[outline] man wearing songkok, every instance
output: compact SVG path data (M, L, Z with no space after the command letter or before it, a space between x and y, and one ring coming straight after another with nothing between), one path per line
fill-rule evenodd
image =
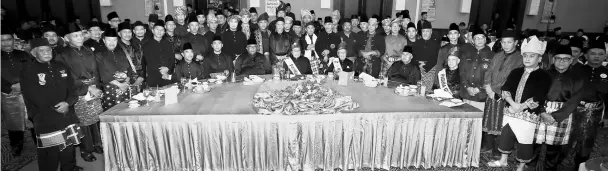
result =
M546 42L539 41L536 37L532 37L529 41L525 41L522 45L521 51L523 55L523 61L524 67L514 69L507 78L505 83L502 88L502 96L508 104L506 105L502 124L503 126L499 139L499 151L502 152L500 160L492 161L488 163L488 167L508 167L507 160L508 156L517 145L517 153L515 158L519 163L517 166L517 171L521 171L525 170L526 163L530 162L534 155L534 142L535 130L541 120L541 113L543 112L548 92L551 86L551 78L546 71L540 69L539 64L546 48Z
M168 14L165 18L165 28L166 32L163 39L167 39L172 45L173 49L173 53L175 54L176 62L182 59L181 52L182 47L182 42L181 37L175 35L175 31L176 25L174 20L172 16Z
M254 31L255 40L256 40L258 47L257 45L258 51L259 53L264 55L267 59L267 62L270 62L268 57L269 57L270 46L269 45L271 32L268 28L268 23L267 19L261 17L258 21L258 29Z
M132 37L131 23L124 22L119 25L118 32L120 39L117 46L120 46L120 49L123 50L128 59L131 61L130 66L136 70L131 77L134 81L132 85L135 87L135 92L139 92L139 88L143 83L144 79L142 63L142 59L143 53L136 51L131 41Z
M406 30L406 37L408 42L407 43L408 45L412 45L419 39L417 34L417 30L414 23L408 23Z
M453 46L447 55L447 59L444 65L437 75L437 87L445 91L446 92L450 92L454 98L460 98L460 74L459 70L460 58L459 46Z
M291 53L289 58L284 60L283 63L284 70L287 71L295 75L300 75L313 74L310 64L310 61L306 58L301 56L301 49L302 49L299 43L293 43L291 47Z
M88 26L88 30L92 37L84 42L84 46L90 47L93 51L99 50L104 48L105 47L104 43L102 39L102 35L103 31L102 27L99 23L95 23L93 22ZM119 29L117 28L113 29L115 30Z
M360 72L365 72L369 74L374 77L379 78L381 67L381 55L385 53L386 47L384 38L381 34L376 32L377 31L378 23L376 17L369 20L369 32L360 32L365 34L363 39L366 40L361 43L365 43L364 47L363 47L360 52L365 62L359 62L365 64ZM361 67L355 67L358 69ZM358 61L354 63L359 63Z
M482 152L487 152L491 151L498 154L498 144L496 140L501 131L505 105L507 105L503 97L501 88L504 84L507 77L512 70L523 66L523 58L520 51L517 48L518 41L515 30L505 30L502 33L501 44L504 51L496 53L491 60L487 69L484 74L484 88L486 95L483 122L483 131ZM462 46L470 46L469 44L465 44Z
M359 25L360 21L359 16L355 15L351 15L350 22L352 27L351 31L354 33L357 33L361 31L361 28L360 30Z
M353 26L351 25L351 21L345 20L343 23L343 31L339 33L338 34L338 35L345 44L345 47L347 51L346 57L353 63L358 56L358 53L361 49L363 45L362 42L363 42L363 38L358 34L353 32L352 31Z
M131 42L134 48L136 53L139 53L143 55L143 46L152 39L154 38L145 36L146 30L145 26L144 25L141 21L137 21L131 26L133 27L132 32L134 33L135 39L131 39Z
M199 24L198 33L198 34L203 35L207 32L209 31L209 30L206 19L208 19L207 18L203 10L198 10L195 14L197 20Z
M536 151L540 152L541 144L547 144L544 166L545 170L557 170L557 166L562 163L567 155L566 151L561 148L569 143L570 135L572 128L573 117L572 113L576 108L580 101L572 97L583 92L584 84L585 79L577 75L578 73L571 68L572 52L569 46L559 45L555 50L555 54L553 57L554 65L547 71L553 81L547 97L544 109L540 115L542 119L536 131Z
M203 55L207 53L210 45L205 36L198 34L198 30L199 24L197 20L192 18L188 21L188 30L189 32L183 37L182 38L181 43L182 41L182 46L186 43L190 43L192 46L194 51L195 57L195 61L199 62L203 60Z
M438 52L440 48L440 41L436 39L432 38L432 27L429 21L422 23L422 38L412 44L414 58L413 61L417 62L420 66L422 78L421 77L422 86L425 86L427 91L432 91L432 87L434 83L436 77L436 73L438 69L434 67L437 63L437 58Z
M273 66L275 66L279 67L283 64L283 60L286 59L291 50L291 38L288 33L284 33L284 19L280 16L276 21L275 19L276 27L275 25L276 30L270 35L269 42L269 47L270 61Z
M349 59L347 57L347 47L346 43L341 43L338 49L338 58L330 58L329 65L328 63L328 68L325 72L326 75L330 72L336 73L336 74L340 72L353 72L354 67L354 63ZM337 60L340 65L340 67L335 67L334 64L336 64L335 60Z
M215 16L217 20L217 26L216 31L219 35L220 34L229 29L229 25L227 23L227 18L225 17L230 17L220 13Z
M321 65L319 65L319 69L321 70L325 70L324 66L328 66L326 65L330 57L336 57L337 55L337 49L341 41L340 36L334 33L333 34L333 29L334 25L332 23L332 18L330 17L325 17L324 24L324 30L320 32L319 33L318 40L316 44L315 42L315 49L320 56L317 57L321 60Z
M418 29L419 34L422 34L422 29L424 29L424 25L426 24L431 25L431 24L427 19L427 12L422 12L421 15L421 19L418 21L416 26Z
M185 43L183 46L183 50L182 55L185 59L177 63L174 74L173 80L178 82L185 79L189 80L206 78L203 74L203 70L202 65L196 62L193 62L194 58L194 50L191 43Z
M283 29L284 29L285 17L286 17L285 12L285 6L283 2L281 1L280 0L280 4L276 9L276 19L269 24L269 29L274 32L277 28L276 27L279 18L282 18L283 25Z
M171 75L173 71L175 63L175 55L173 52L173 46L168 40L163 38L165 33L164 22L158 21L155 25L153 31L154 35L153 39L144 44L143 49L143 64L145 71L146 78L146 82L148 87L161 87L172 83L171 79Z
M28 118L26 106L23 100L19 75L22 69L32 58L26 52L14 49L14 40L13 33L8 29L2 29L1 38L2 42L1 51L2 62L1 79L2 87L1 92L1 104L3 128L7 130L11 149L11 154L14 156L18 156L22 153L24 138L24 131L29 128L34 136L31 122Z
M212 47L213 51L209 52L208 53L203 60L203 76L208 79L209 77L214 78L218 75L222 75L229 76L226 74L231 74L234 70L234 63L232 57L226 54L222 50L223 45L222 40L220 36L215 36L212 42Z
M237 16L231 16L228 21L229 28L230 29L222 33L222 44L224 45L222 50L225 54L230 55L232 60L234 60L240 56L245 53L246 43L247 45L247 39L244 33L240 31L237 30L239 19Z
M269 64L266 60L265 56L260 53L258 53L257 48L257 43L255 39L249 38L247 46L247 54L240 57L236 59L235 66L235 74L238 75L248 76L249 75L259 75L268 74L272 73L272 69Z
M359 26L361 30L356 34L358 34L362 37L367 37L369 25L369 20L367 16L365 15L363 15L360 17Z
M64 43L63 40L58 37L58 33L56 29L55 31L55 26L44 26L42 30L43 38L46 38L48 41L50 45L53 50L53 57L57 56L57 54L65 49ZM49 23L47 23L50 25L53 25Z
M474 37L474 44L465 44L461 46L461 65L460 69L461 75L461 84L463 89L460 93L465 102L481 110L484 110L485 103L487 96L485 88L484 90L485 82L484 77L490 66L492 57L494 57L494 54L486 44L486 37L481 29L475 29L472 34Z
M390 24L390 31L387 32L388 35L385 38L386 49L385 52L386 52L382 57L382 67L380 75L382 77L386 76L386 74L388 70L391 66L393 62L397 61L397 59L401 57L403 50L404 46L405 48L407 44L407 42L406 38L398 33L400 28L399 26L400 24L399 20L396 20L391 23Z
M249 22L251 30L254 31L258 30L258 13L256 8L252 7L249 10L250 21Z
M459 45L458 43L458 39L460 35L458 26L454 23L451 23L449 27L448 34L447 33L448 44L447 44L443 46L439 49L437 62L436 67L440 67L438 68L440 71L445 64L447 58L446 57L450 52L450 50L454 47Z
M109 29L117 29L119 24L121 23L121 21L118 15L115 11L108 13L106 17L107 17L108 23L110 27Z
M101 82L101 86L103 87L102 106L105 111L116 105L129 99L130 97L129 85L137 80L137 76L135 68L131 66L132 62L124 49L118 45L118 34L113 30L104 31L104 38L105 48L98 50L95 54Z
M84 39L82 30L77 29L70 29L67 36L69 40L69 47L57 56L56 60L69 68L70 74L73 77L75 93L78 96L77 101L74 105L75 113L79 120L82 130L87 138L84 138L81 145L81 156L85 161L90 162L95 161L96 157L91 153L95 152L100 154L103 153L101 145L101 139L98 133L99 129L99 119L98 115L103 111L101 99L102 94L99 75L99 72L94 53L90 47L83 46Z
M292 36L296 38L297 42L302 37L303 33L304 33L302 29L302 25L301 21L294 21L294 23L292 27Z
M295 19L295 15L292 11L291 13L291 5L290 3L286 3L285 6L285 10L286 16L288 16L294 19Z
M214 37L216 36L220 36L221 38L221 32L218 32L216 31L218 26L217 19L216 17L210 14L209 14L207 18L207 23L209 27L209 31L207 31L204 35L204 36L209 44L208 48L211 48L211 42L212 42Z
M416 85L419 80L420 82L421 76L419 66L413 63L412 62L413 55L412 54L412 47L406 46L403 50L401 56L397 61L392 64L388 71L387 77L388 77L390 87L394 87L400 85Z
M175 17L177 20L175 31L175 34L180 37L186 36L188 33L188 24L186 19L187 17L187 8L184 6L179 6L181 7L177 7L175 11Z
M592 41L588 50L585 56L588 60L587 64L580 68L578 72L583 75L587 82L584 89L585 91L579 97L581 101L573 114L573 120L571 137L570 137L572 148L577 152L574 158L575 166L578 166L589 159L591 153L599 130L600 123L608 124L608 114L603 113L605 109L605 105L608 93L608 69L602 65L606 58L606 48L603 42L596 41Z
M583 46L580 44L570 44L570 46L572 53L572 57L573 59L571 65L576 71L584 66L584 62L582 62L584 55Z
M153 38L153 33L152 31L156 22L158 21L158 15L156 14L149 14L148 19L148 24L147 24L145 36L151 38ZM173 19L172 16L171 19ZM165 19L166 21L166 18Z
M28 102L28 110L32 111L30 118L34 121L35 135L38 149L37 152L38 168L42 171L56 171L61 163L61 170L66 171L79 171L84 170L80 167L76 166L75 152L74 145L80 144L80 138L84 137L78 124L78 119L74 112L74 105L78 100L78 96L75 91L76 90L72 74L67 66L60 62L56 61L52 61L52 51L46 39L35 39L31 41L32 53L35 58L33 61L26 63L20 75L20 82L24 100Z

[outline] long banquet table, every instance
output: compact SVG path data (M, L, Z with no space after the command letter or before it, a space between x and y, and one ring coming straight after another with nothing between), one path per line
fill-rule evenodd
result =
M225 84L214 87L210 92L200 94L194 93L179 94L179 103L166 106L160 103L136 108L128 108L124 102L105 112L100 117L106 170L280 170L347 169L405 167L479 167L482 119L482 112L468 105L451 108L440 106L437 102L421 97L404 97L393 94L393 89L385 88L369 88L360 83L351 83L347 86L339 86L334 81L325 84L344 95L349 95L361 106L357 109L340 114L322 115L257 115L251 104L252 98L259 89L266 89L275 85L286 85L286 82L269 81L258 85Z

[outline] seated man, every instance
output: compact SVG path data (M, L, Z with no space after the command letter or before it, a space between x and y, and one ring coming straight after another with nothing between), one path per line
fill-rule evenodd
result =
M460 62L459 54L459 50L457 46L450 48L450 50L447 59L447 67L438 72L438 83L437 87L447 92L451 92L452 94L455 98L459 98L460 82L460 77L459 73L458 66Z
M233 72L234 64L230 56L222 52L222 46L223 48L222 40L220 36L214 36L212 43L212 47L213 51L206 56L203 60L203 76L208 78L209 77L213 77L216 75L221 75L230 76L230 73Z
M284 63L283 61L285 70L289 70L292 73L296 75L301 75L312 74L312 70L311 68L310 61L306 58L301 57L301 49L300 44L296 43L295 43L293 44L291 49L292 49L290 58L285 60Z
M191 43L185 43L183 46L183 50L182 55L184 58L184 60L179 62L176 66L175 68L174 75L174 81L178 81L182 80L182 78L191 80L192 79L199 79L208 78L203 75L203 69L202 65L197 63L198 62L193 62L194 54L195 53Z
M240 57L236 59L235 66L235 74L240 76L241 75L245 76L252 75L259 75L268 74L272 73L272 68L266 60L265 56L259 53L258 52L256 39L252 37L248 40L247 47L248 54Z
M331 59L330 61L328 69L325 72L325 74L328 74L330 72L338 73L342 71L345 72L353 72L353 62L350 60L346 58L347 54L346 44L344 43L340 44L338 51L337 52L337 53L339 60L340 67L334 67L335 61L334 63Z
M412 53L412 49L410 46L406 46L403 51L401 55L401 61L397 61L392 64L387 73L388 79L389 80L388 87L394 87L403 84L416 85L421 78L421 74L419 66L411 63L413 57Z

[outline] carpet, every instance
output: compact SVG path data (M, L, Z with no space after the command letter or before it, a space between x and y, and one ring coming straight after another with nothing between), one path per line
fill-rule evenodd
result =
M20 156L12 156L10 144L8 136L8 132L2 128L1 134L2 160L1 158L2 166L2 171L17 171L29 164L36 159L37 152L36 147L33 141L30 131L25 131L24 138L24 147L22 152Z

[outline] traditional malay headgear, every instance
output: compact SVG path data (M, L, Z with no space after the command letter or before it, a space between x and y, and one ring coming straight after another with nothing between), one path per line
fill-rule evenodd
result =
M529 40L527 39L524 40L521 46L521 53L522 55L527 52L536 53L540 55L543 55L546 49L547 42L540 41L536 36L530 36Z

